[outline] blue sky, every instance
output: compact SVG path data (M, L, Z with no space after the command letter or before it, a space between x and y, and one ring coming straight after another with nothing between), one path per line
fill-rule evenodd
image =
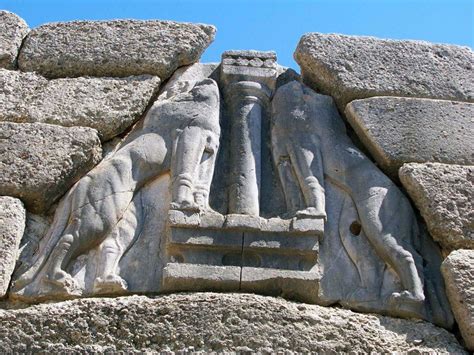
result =
M297 68L292 56L301 35L308 32L337 33L357 35L370 35L383 38L427 40L433 42L450 43L474 47L474 0L311 0L203 0L199 1L183 0L154 1L148 0L125 1L120 0L0 0L0 8L14 12L23 17L32 28L48 22L84 19L113 19L117 18L158 19L207 23L215 25L218 30L215 41L201 58L203 62L219 61L222 51L230 49L248 49L275 50L280 64Z

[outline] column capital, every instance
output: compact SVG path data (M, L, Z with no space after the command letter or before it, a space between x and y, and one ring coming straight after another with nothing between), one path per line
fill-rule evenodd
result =
M269 103L272 92L266 85L261 83L250 81L239 81L228 85L225 89L226 96L230 99L231 104L232 104L244 101L250 101L258 103L266 107Z
M266 85L272 92L274 90L277 74L276 54L274 52L254 51L255 50L245 51L227 51L222 54L221 69L221 80L227 85L229 85L236 82L245 81L255 82Z

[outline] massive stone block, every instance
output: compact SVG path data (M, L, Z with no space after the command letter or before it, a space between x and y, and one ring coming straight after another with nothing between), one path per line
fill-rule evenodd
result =
M6 11L0 11L0 68L14 69L16 66L17 56L24 37L25 37L29 30L28 26L25 21L13 13Z
M83 127L73 127L69 128L46 124L0 122L0 195L7 195L21 198L28 210L37 213L44 212L81 177L101 160L101 148L100 141L95 130Z
M331 34L308 33L301 38L294 55L296 61L300 65L304 81L313 88L334 97L340 110L344 109L345 105L352 100L374 96L410 96L474 102L474 53L467 47L430 43L418 41L405 41L385 40L369 37L361 37Z
M474 166L465 166L434 163L420 164L412 163L403 165L399 172L400 179L418 208L426 222L430 233L433 237L437 241L447 250L462 248L474 249Z
M97 78L89 77L56 79L48 81L44 77L31 73L25 73L0 69L0 121L25 122L38 122L54 124L65 126L84 126L96 129L104 142L121 133L141 117L150 101L157 93L160 82L159 77L146 75L121 78Z
M48 82L45 78L34 73L24 73L17 71L8 70L4 69L0 69L0 121L25 122L23 121L29 120L29 111L31 103L40 91L44 89Z
M376 97L367 99L353 101L347 105L345 113L348 120L361 140L384 171L392 178L396 180L398 176L398 170L404 163L415 162L437 162L453 164L474 164L474 123L472 119L474 115L474 104L439 100L392 97Z
M197 61L203 52L212 41L216 31L214 26L200 24L182 23L166 21L113 20L115 21L79 21L63 23L54 23L43 25L31 31L26 38L18 59L20 69L26 71L36 71L47 77L54 78L60 77L93 76L126 76L144 74L158 75L162 80L167 79L178 67L191 64Z
M95 128L98 132L102 140L106 141L121 133L138 119L139 119L158 90L160 82L158 77L145 75L123 78L80 78L51 80L46 86L35 98L31 103L29 110L30 121L58 124L64 126L83 126Z
M0 298L6 294L19 252L19 246L25 227L25 210L21 201L15 198L6 196L0 196Z
M443 263L441 269L446 283L448 296L450 302L453 310L454 315L458 323L462 335L468 349L474 351L474 250L456 250L449 255Z
M141 296L114 298L96 298L33 306L27 309L11 310L0 310L0 349L6 353L25 352L137 352L201 351L205 353L216 352L244 352L273 353L281 352L314 353L368 353L406 352L419 353L467 353L452 334L427 322L391 318L378 315L360 314L338 308L330 308L291 302L282 299L246 294L195 293L191 294L177 294L152 298Z

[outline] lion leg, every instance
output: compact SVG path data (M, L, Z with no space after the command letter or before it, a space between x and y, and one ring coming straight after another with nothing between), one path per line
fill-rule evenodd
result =
M203 130L196 126L186 127L179 135L178 135L173 156L172 171L172 208L176 209L199 210L199 208L194 201L194 184L197 179L198 167L205 149L206 138L203 134Z
M215 162L219 145L219 138L216 134L209 132L206 139L206 145L198 169L198 175L197 177L198 181L195 185L194 190L194 201L199 207L205 210L209 210L209 192L214 172Z
M99 258L100 261L98 265L97 276L94 282L93 288L95 293L114 293L127 291L128 286L126 281L117 274L118 266L120 259L122 256L125 248L120 244L118 232L116 229L112 234L104 240L100 247Z
M398 302L406 301L414 303L421 303L425 300L423 289L423 284L422 279L418 271L414 257L412 253L401 245L402 240L410 241L413 230L412 223L414 223L411 208L408 206L401 206L402 196L389 195L389 190L397 187L379 188L379 193L375 194L372 190L371 196L358 203L359 215L366 235L369 241L376 251L378 255L394 269L397 274L404 289L403 292L393 294L391 301ZM360 211L361 208L365 210Z
M320 149L315 145L309 149L298 144L294 143L288 148L291 163L295 172L305 200L307 208L304 210L298 212L297 215L321 218L326 218L325 205L324 175L323 172L322 159Z
M71 275L65 271L66 268L72 258L73 246L77 237L70 233L65 233L59 240L57 245L48 259L48 264L46 268L46 281L47 281L62 289L67 293L73 293L77 288L77 284Z
M72 277L66 270L74 259L78 256L90 250L100 244L105 238L112 225L116 223L118 200L124 203L130 199L129 195L120 194L117 201L113 195L95 202L93 201L76 210L70 218L70 223L66 228L52 252L45 266L46 274L46 281L52 283L66 291L74 289L77 286Z
M283 217L294 217L299 208L302 206L302 198L294 170L290 161L289 153L286 148L287 142L287 138L278 133L279 131L273 128L271 137L272 147L272 154L283 192L286 206L286 212Z
M122 217L113 228L99 247L98 263L93 288L94 293L99 294L118 294L125 293L128 289L128 284L119 274L119 263L125 252L133 243L140 234L139 219L143 212L138 210L137 203L133 199L129 206L129 210Z
M366 233L371 243L382 257L395 271L399 277L403 287L404 291L400 293L394 293L390 301L393 302L401 302L405 301L419 303L424 301L423 285L418 273L418 271L413 257L411 253L400 245L390 232L384 231L379 232L381 237L371 238L372 233Z

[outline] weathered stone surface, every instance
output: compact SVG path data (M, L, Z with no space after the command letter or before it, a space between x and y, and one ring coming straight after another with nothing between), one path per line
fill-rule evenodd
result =
M250 51L227 51L222 54L220 78L224 88L225 97L230 113L230 154L229 213L256 216L260 215L260 196L262 157L262 128L268 110L270 98L276 82L277 75L276 64L276 54L272 52Z
M194 87L196 83L208 77L217 80L219 75L218 71L219 63L196 63L191 65L178 68L169 79L164 87L160 91L159 99L169 99L176 95L190 90Z
M69 128L46 124L34 123L20 123L0 122L0 195L7 195L20 198L25 204L28 210L39 214L44 211L61 196L82 176L101 160L101 148L99 139L95 130L83 127L73 127Z
M28 212L26 214L26 221L23 236L21 240L19 256L17 260L15 272L11 278L16 279L16 274L20 274L29 268L29 263L32 259L33 256L38 249L42 239L46 234L51 222L52 216L39 215Z
M159 289L164 260L162 253L169 209L208 210L208 197L219 141L219 112L220 102L218 85L211 78L199 81L189 92L183 92L174 96L169 100L157 100L140 123L136 125L115 151L75 184L60 202L55 213L55 219L30 263L31 267L16 280L11 292L13 296L35 301L42 298L56 299L103 294L122 294L130 292L155 292ZM69 243L72 234L75 243ZM60 250L70 250L66 254Z
M178 67L191 64L197 61L202 53L212 41L216 31L214 26L200 24L182 23L165 21L113 20L115 21L79 21L60 23L54 23L43 25L31 31L26 38L18 59L20 69L26 71L36 71L47 77L104 76L126 76L144 74L158 75L162 80L167 79Z
M31 352L40 351L53 352L160 351L257 351L267 353L279 351L336 353L349 352L417 352L466 353L452 334L429 323L391 318L378 315L358 314L347 310L294 303L280 299L247 294L189 293L150 298L143 296L87 299L40 305L20 310L0 310L0 348L2 352Z
M29 119L29 111L31 103L34 99L46 86L48 82L45 78L35 73L24 73L17 71L8 70L0 68L0 121L4 121L23 122Z
M142 115L151 99L157 93L160 82L159 77L146 75L123 78L97 78L89 77L57 79L48 81L41 76L33 73L24 73L16 71L0 70L0 121L27 122L40 122L68 126L84 126L97 129L102 140L108 140L121 133L138 119Z
M19 252L19 246L25 227L25 210L21 201L15 198L6 196L0 196L0 298L6 294Z
M165 268L163 279L163 291L223 291L232 292L239 291L260 293L265 295L280 296L311 303L318 303L318 287L321 274L317 263L319 247L319 238L323 233L324 224L318 225L319 229L313 228L299 232L291 227L293 221L276 218L269 220L254 216L234 214L223 216L215 212L187 214L182 211L170 211L169 230L167 241L168 263Z
M384 40L375 38L330 34L308 33L301 38L294 55L296 61L300 65L304 81L315 89L334 97L341 111L351 100L375 96L410 96L474 102L474 53L467 47L415 41Z
M400 179L424 218L430 233L436 241L440 243L447 250L462 248L474 249L474 166L466 166L431 163L421 164L412 163L403 165L399 172Z
M332 98L318 94L298 81L289 81L271 94L279 70L273 69L259 80L266 53L256 57L254 52L233 52L223 58L223 70L196 64L181 70L170 80L146 115L111 151L103 161L75 184L58 204L53 221L43 238L32 238L31 249L25 248L24 258L11 286L9 300L33 302L103 295L168 292L172 290L236 290L275 295L326 305L337 304L354 310L429 320L450 328L453 320L444 291L436 247L432 248L434 256L425 257L416 217L406 196L351 141ZM242 188L235 189L233 178L241 171L253 179L239 178ZM220 144L227 147L218 162L215 177L214 168ZM231 204L240 199L242 205L234 210ZM220 100L220 92L227 93L225 103ZM218 207L209 199L217 194ZM202 76L218 76L218 82Z
M14 69L16 66L16 61L18 53L24 37L25 37L29 30L28 26L24 20L17 16L17 15L7 11L0 11L0 68Z
M163 287L164 291L171 291L175 292L184 291L204 291L208 290L215 291L231 291L235 292L239 290L241 281L241 268L237 266L225 266L205 265L181 263L168 263L164 269L163 282Z
M450 302L453 310L454 315L458 323L462 335L468 349L474 351L474 250L456 250L449 255L443 263L441 269L446 283L448 296Z
M108 140L121 133L142 116L151 99L157 92L161 80L157 77L145 75L123 78L80 78L51 80L48 84L31 103L29 110L30 121L42 122L67 126L84 126L93 128L97 130L102 140Z
M272 100L271 136L273 159L278 170L289 212L300 216L304 220L314 218L321 223L327 218L320 256L323 273L319 294L321 302L336 303L356 309L374 310L378 306L393 315L412 316L425 317L429 314L430 300L423 287L422 260L415 248L419 237L416 218L408 200L393 182L359 151L347 135L344 124L331 97L319 94L297 81L292 81L278 88ZM395 270L397 282L393 283L393 275L385 274L383 264L390 265ZM349 263L343 262L346 252ZM299 227L305 230L305 223L300 223ZM356 270L357 277L348 276ZM343 192L342 196L336 191L339 187ZM433 278L435 285L439 281Z
M474 104L440 100L390 97L376 97L367 99L353 101L347 105L345 113L348 120L361 140L368 149L384 171L393 179L397 179L399 169L404 163L413 162L437 162L453 164L474 164L474 139Z

